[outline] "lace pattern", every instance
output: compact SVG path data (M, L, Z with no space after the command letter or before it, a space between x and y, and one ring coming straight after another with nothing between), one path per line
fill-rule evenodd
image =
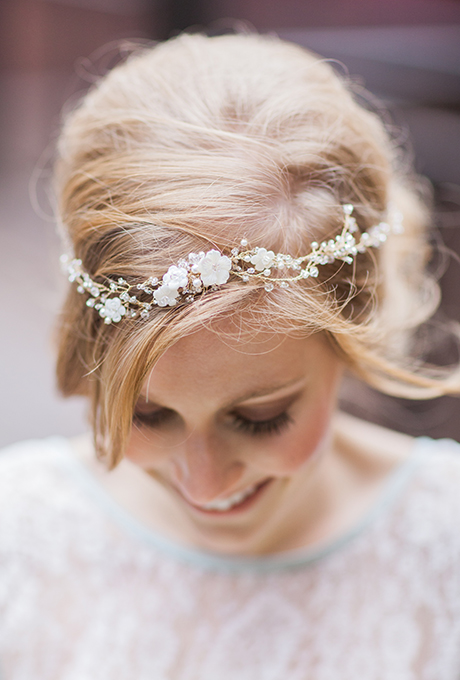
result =
M460 673L460 447L452 442L431 442L429 455L422 457L397 499L360 533L319 559L308 559L302 564L287 563L271 570L252 568L234 570L216 567L212 562L193 563L159 548L131 532L99 503L67 464L65 440L22 443L0 457L0 665L3 680L190 680L393 680L458 680Z

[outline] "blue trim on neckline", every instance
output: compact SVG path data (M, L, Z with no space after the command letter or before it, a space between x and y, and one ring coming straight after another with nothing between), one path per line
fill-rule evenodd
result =
M319 545L266 555L256 556L228 556L180 544L157 533L143 524L115 501L78 458L73 453L69 440L63 437L52 437L48 441L53 444L71 475L79 480L81 484L105 511L109 515L131 535L175 559L204 569L244 573L265 573L293 569L304 568L316 563L339 550L360 535L391 507L396 502L413 473L432 446L434 440L427 437L420 437L415 440L412 452L408 458L391 473L378 499L366 514L348 530L338 537Z

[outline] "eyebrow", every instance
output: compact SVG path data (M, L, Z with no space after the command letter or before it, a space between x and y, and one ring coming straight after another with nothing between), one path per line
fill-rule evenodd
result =
M278 385L265 387L239 396L221 408L224 409L230 409L237 405L242 405L246 402L267 396L274 395L282 391L298 385L299 390L303 387L306 381L306 378L296 378ZM142 393L138 396L146 401L144 402L161 407L162 408L158 402L154 400L150 400L147 395ZM289 394L285 396L290 396Z
M240 405L248 401L267 396L274 395L278 392L297 386L301 389L304 385L306 380L305 378L296 378L280 385L266 387L243 395L231 401L225 408L231 408L236 405Z

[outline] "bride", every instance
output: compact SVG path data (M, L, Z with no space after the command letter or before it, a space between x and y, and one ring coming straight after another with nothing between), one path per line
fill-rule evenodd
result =
M438 289L425 270L427 213L381 120L355 102L345 82L320 57L273 37L184 35L134 54L100 81L65 121L59 142L54 183L66 251L61 259L70 284L59 324L58 382L63 395L82 394L88 399L93 434L70 441L59 437L19 443L0 455L0 667L3 680L357 680L454 680L460 674L460 446L453 441L410 437L353 418L337 411L337 394L345 370L385 393L421 399L460 391L459 367L436 369L414 355L413 334L437 307Z

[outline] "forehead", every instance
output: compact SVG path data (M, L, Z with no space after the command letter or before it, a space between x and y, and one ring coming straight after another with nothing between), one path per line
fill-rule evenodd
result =
M316 335L305 338L297 338L285 334L260 331L239 337L235 332L229 333L221 327L214 330L203 329L180 340L167 350L154 367L144 385L141 393L151 401L169 405L178 400L189 399L204 401L210 399L223 405L239 399L247 398L272 391L305 378L313 378L323 372L327 373L332 364L336 365L337 359L322 336Z

